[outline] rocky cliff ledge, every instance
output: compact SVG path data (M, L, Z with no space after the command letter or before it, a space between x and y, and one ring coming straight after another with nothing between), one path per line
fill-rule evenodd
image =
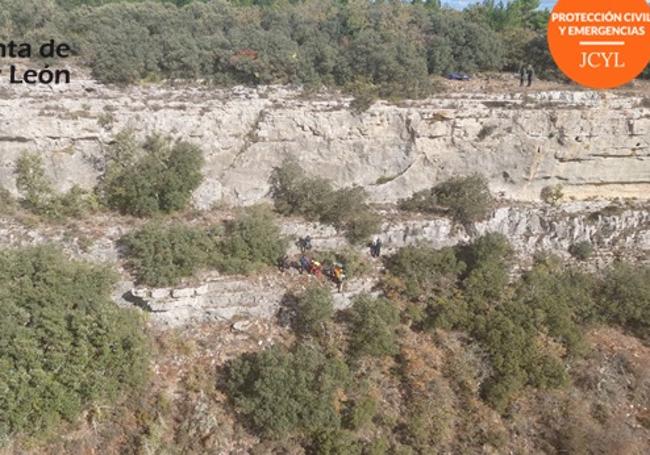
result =
M329 179L342 186L357 184L367 188L375 202L392 202L454 175L481 172L489 178L491 189L509 200L530 201L539 199L540 190L547 185L563 184L565 196L577 198L650 197L650 108L643 92L631 95L615 92L563 91L497 94L447 93L423 101L394 104L379 101L366 112L356 115L349 110L349 99L334 95L307 96L284 87L220 90L195 87L146 86L121 89L103 86L90 81L75 81L64 89L0 87L0 185L14 191L13 172L15 160L24 149L43 153L47 169L62 191L76 184L91 188L102 169L104 151L117 131L132 127L140 137L156 131L199 144L206 154L205 180L194 196L199 209L218 204L244 205L253 203L267 196L269 171L286 157L295 156L306 170Z
M124 268L117 242L121 236L135 227L133 222L112 216L86 221L72 230L66 225L31 226L20 224L9 218L0 218L0 247L49 243L58 243L69 255L97 262L107 262L122 271L122 278L114 296L115 300L122 305L136 305L148 312L152 322L163 327L178 326L207 321L230 321L240 319L272 318L281 306L285 295L292 289L303 287L309 282L310 277L285 274L272 270L265 274L253 277L222 276L208 271L175 288L153 289L135 286ZM598 267L619 256L642 262L650 260L650 212L646 204L611 205L593 202L565 204L560 207L546 207L524 204L497 208L486 221L475 224L476 236L488 232L497 232L507 236L524 266L536 252L551 252L569 259L568 248L572 243L587 240L594 246L595 253L588 266ZM439 248L471 240L466 231L443 217L420 217L401 219L399 213L384 212L385 220L380 235L388 252L404 246L420 242ZM344 237L331 227L297 220L286 219L281 222L282 231L291 238L311 233L315 249L338 250L348 246ZM380 262L374 261L375 273L349 282L343 294L334 294L337 307L345 307L358 292L370 292L377 283ZM366 248L360 247L360 252L369 259Z

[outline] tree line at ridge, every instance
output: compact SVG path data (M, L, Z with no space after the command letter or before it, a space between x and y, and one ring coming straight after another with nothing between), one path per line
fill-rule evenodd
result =
M549 11L539 10L539 0L517 0L505 4L489 1L475 4L461 11L441 6L439 1L383 1L349 0L289 1L285 0L133 1L30 0L19 3L1 0L0 39L38 43L52 38L70 43L80 62L90 67L94 77L103 82L127 84L143 80L178 79L206 79L221 85L300 84L310 87L342 87L353 91L374 90L377 95L388 97L424 97L433 90L432 77L454 71L516 71L522 63L532 64L540 77L560 77L548 51L545 34Z

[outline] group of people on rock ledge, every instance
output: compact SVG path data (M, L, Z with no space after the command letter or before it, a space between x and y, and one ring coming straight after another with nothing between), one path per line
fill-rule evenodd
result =
M323 264L317 260L306 255L306 253L312 249L312 240L310 235L298 239L296 243L300 251L300 257L298 261L292 261L287 254L280 260L278 266L281 271L293 269L297 269L301 274L306 273L315 276L320 279L323 275L335 283L339 292L342 292L344 282L346 278L345 266L339 262L335 262L331 264ZM369 245L371 257L376 258L381 257L382 240L376 237Z

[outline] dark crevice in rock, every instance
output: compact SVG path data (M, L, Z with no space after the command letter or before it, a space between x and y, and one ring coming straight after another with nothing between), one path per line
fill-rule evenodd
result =
M0 142L14 142L23 143L32 142L32 139L26 138L27 137L15 136L0 136Z

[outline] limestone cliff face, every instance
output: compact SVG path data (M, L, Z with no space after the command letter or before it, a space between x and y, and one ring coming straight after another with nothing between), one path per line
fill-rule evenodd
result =
M132 127L140 137L156 131L199 144L206 153L205 181L195 194L195 203L202 209L217 203L240 205L255 203L267 195L270 170L288 156L296 157L308 172L334 180L337 185L361 185L367 188L375 202L393 202L451 176L480 172L488 177L493 190L510 200L529 201L539 199L540 190L547 185L564 184L565 194L580 199L596 196L605 198L624 197L648 198L650 194L650 110L641 96L580 91L497 94L487 95L475 93L443 94L427 100L396 105L380 102L364 113L356 116L348 108L349 100L335 95L304 97L298 92L279 87L223 90L151 86L120 89L102 86L90 81L74 82L65 88L24 88L0 87L0 185L15 191L13 173L15 160L24 149L42 152L49 173L61 190L76 184L91 188L102 169L104 152L116 131Z

